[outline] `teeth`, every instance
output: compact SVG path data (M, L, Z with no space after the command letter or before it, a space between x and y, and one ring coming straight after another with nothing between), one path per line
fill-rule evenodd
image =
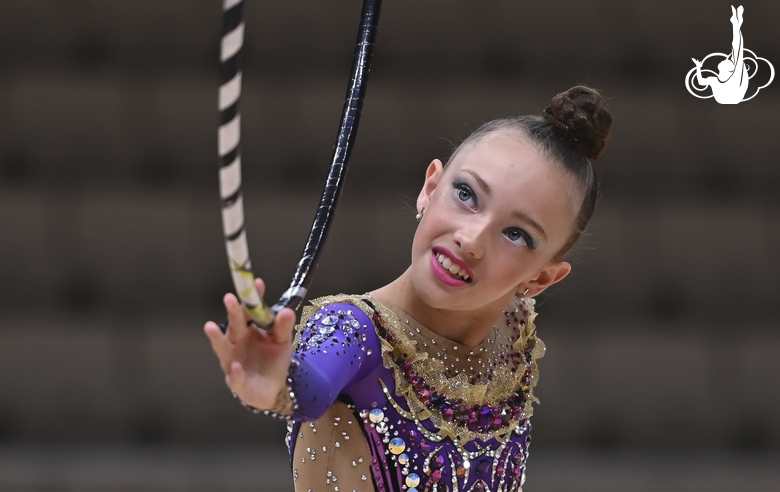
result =
M448 258L442 254L438 254L437 259L440 264L454 276L458 276L465 280L469 280L469 275L457 265Z

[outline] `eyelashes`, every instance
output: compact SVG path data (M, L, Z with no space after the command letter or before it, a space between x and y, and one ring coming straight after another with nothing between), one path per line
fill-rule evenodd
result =
M524 230L519 228L510 228L504 231L504 233L509 240L518 244L517 241L522 240L523 244L522 245L527 247L531 250L538 248L538 243L535 238L528 233Z
M477 203L477 199L471 187L467 184L461 181L456 179L453 184L454 189L455 188L457 197L460 201L466 203L473 200L473 207L476 207Z

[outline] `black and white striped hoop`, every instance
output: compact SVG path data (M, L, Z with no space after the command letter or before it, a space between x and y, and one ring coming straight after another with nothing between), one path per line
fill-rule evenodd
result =
M289 287L275 305L268 308L256 288L250 260L246 234L241 186L240 117L239 105L241 92L242 63L241 59L244 35L243 0L223 0L223 30L220 55L222 82L219 91L220 124L218 132L218 149L220 165L220 193L222 204L223 230L228 259L237 295L258 327L267 327L272 324L275 314L284 307L296 308L307 293L332 221L343 185L349 157L355 140L365 93L382 0L364 0L350 79L329 172L307 242Z

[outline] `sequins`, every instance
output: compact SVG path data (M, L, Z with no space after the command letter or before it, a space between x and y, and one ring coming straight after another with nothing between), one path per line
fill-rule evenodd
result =
M388 425L384 422L378 422L375 427L377 432L380 434L384 434L386 433L388 429Z
M408 454L404 453L403 453L399 455L397 459L398 463L402 465L405 465L409 463L409 458Z
M309 317L307 321L302 324L302 328L299 332L299 339L296 343L301 350L308 351L321 348L323 353L327 353L325 345L330 341L329 347L337 346L340 341L340 347L346 347L354 342L366 341L364 332L359 337L356 332L361 329L365 330L367 325L363 325L354 317L355 313L351 310L340 309L336 311L332 309L325 312L321 309ZM343 338L336 335L336 330L342 330ZM302 318L306 320L306 311L313 308L307 307ZM337 351L337 356L341 353Z

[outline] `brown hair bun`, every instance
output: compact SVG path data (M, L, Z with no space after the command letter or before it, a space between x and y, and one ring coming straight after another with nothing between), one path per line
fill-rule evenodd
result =
M605 150L611 132L612 118L607 108L606 99L597 91L585 86L576 86L553 97L549 105L544 111L544 116L555 126L567 132L576 143L584 155L593 160L602 155Z

